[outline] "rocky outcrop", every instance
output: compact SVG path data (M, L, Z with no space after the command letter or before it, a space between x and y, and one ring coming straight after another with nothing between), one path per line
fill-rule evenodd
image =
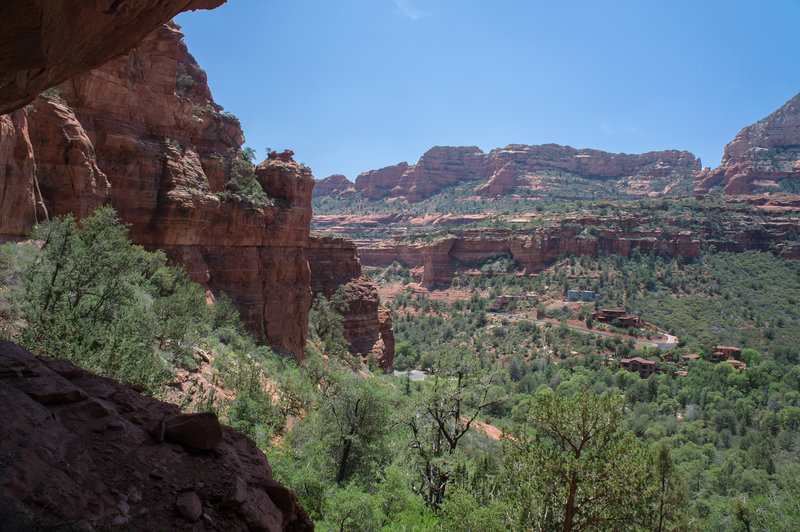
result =
M166 25L148 35L135 49L95 70L78 75L59 86L57 92L37 98L32 107L1 118L4 135L0 147L0 187L4 209L0 232L6 239L23 237L43 217L71 213L82 217L109 201L130 228L131 239L151 249L164 249L172 260L185 264L193 280L202 283L213 292L226 291L235 302L252 332L263 336L274 349L303 358L308 312L311 303L310 272L305 256L311 215L311 195L314 181L309 169L294 162L291 152L271 154L268 160L254 168L239 151L245 139L238 121L213 101L203 72L188 51L176 26ZM270 201L251 201L226 191L226 182L243 173L252 173Z
M689 152L673 150L630 155L609 153L597 150L574 148L552 144L532 146L514 144L485 153L476 147L434 147L424 154L416 165L410 166L405 163L359 174L355 182L355 189L369 199L404 198L412 204L452 186L474 181L470 186L477 196L489 197L502 196L513 192L525 196L535 196L546 193L567 199L576 194L570 190L578 184L591 187L602 183L606 186L605 197L614 194L629 196L656 196L686 188L700 169L700 161Z
M368 199L379 199L391 195L393 190L398 184L405 172L409 169L409 165L405 161L396 165L386 167L377 170L373 170L359 174L356 179L355 184L356 190L361 191Z
M311 271L311 286L314 296L321 294L328 298L342 286L347 307L344 313L344 337L350 344L350 352L365 360L371 354L376 357L381 368L387 371L392 369L394 354L394 338L391 317L387 309L381 307L377 287L362 274L361 263L356 246L351 240L338 237L324 237L312 235L307 253L308 260Z
M144 36L182 11L201 9L213 9L223 4L226 0L138 0L134 2L107 0L95 2L62 2L49 0L4 0L0 9L0 18L3 22L3 30L0 34L0 114L7 113L23 106L43 91L79 73L98 67L135 46Z
M0 213L0 234L12 239L28 234L32 223L45 218L41 195L37 193L35 164L33 151L29 136L25 110L18 110L10 114L0 116Z
M353 182L349 181L344 175L339 174L335 174L326 178L316 181L312 197L333 197L346 198L352 196L356 191Z
M462 181L469 181L477 179L485 174L486 164L486 158L481 150L477 147L446 147L436 146L427 151L420 159L417 164L405 171L392 191L392 195L404 197L411 203L417 202L424 198L434 194L445 188L456 184Z
M136 390L90 373L64 361L36 357L12 343L0 342L0 522L3 530L112 529L160 530L165 529L220 530L314 530L306 512L298 505L294 494L274 480L267 458L252 441L232 428L221 426L213 413L182 415L177 407L140 394Z
M696 194L706 194L713 186L722 185L726 194L742 194L777 190L780 180L793 180L800 179L800 93L772 114L756 123L744 128L736 135L735 139L726 146L720 166L712 170L704 169L697 177L699 182L695 190Z
M506 195L514 190L519 184L518 176L515 165L511 162L505 164L502 168L493 174L485 184L476 188L476 195L484 197L490 197Z

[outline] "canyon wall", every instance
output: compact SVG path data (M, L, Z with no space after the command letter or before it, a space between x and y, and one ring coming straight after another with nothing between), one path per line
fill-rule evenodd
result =
M748 224L731 223L729 227L687 230L682 228L680 220L674 220L654 229L643 216L570 216L548 226L534 229L457 229L448 234L433 235L433 240L404 242L402 238L391 239L379 245L361 247L359 251L363 263L368 266L386 266L395 261L413 270L415 280L427 285L447 284L462 273L477 274L476 268L488 260L503 257L511 258L523 274L533 274L543 270L558 257L569 254L588 256L607 254L629 255L635 249L644 254L650 252L678 257L695 257L712 247L718 251L737 252L750 249L765 251L775 248L783 258L795 258L795 246L780 247L800 233L800 221L796 218L770 218L765 211L758 223Z
M403 198L412 204L450 187L467 182L473 182L473 194L486 198L505 195L513 192L528 195L568 188L580 180L611 185L621 194L636 196L652 196L668 193L671 189L691 183L700 168L700 161L689 152L673 150L638 154L617 154L588 149L579 149L552 144L533 146L514 144L485 153L477 147L434 147L427 151L414 166L404 163L362 173L356 178L355 184L342 182L341 176L332 176L323 180L319 196L326 194L334 196L353 189L362 192L367 199Z
M779 188L779 182L784 180L795 183L788 187L792 190L799 190L800 170L800 93L773 113L752 125L743 128L725 148L721 164L715 169L705 169L697 176L698 182L695 193L705 195L713 186L722 185L726 194L742 194L773 191Z
M69 213L84 217L101 205L109 202L129 226L132 240L150 249L163 248L172 260L186 265L191 277L213 291L225 290L235 302L252 332L262 335L275 350L303 358L308 312L311 303L310 272L305 257L311 213L310 199L314 182L310 170L292 161L291 154L274 154L255 169L240 151L244 138L238 120L213 102L204 73L187 50L176 25L163 25L149 35L133 50L92 71L81 73L36 99L33 104L2 118L2 128L15 130L0 146L3 214L0 232L7 239L26 235L38 220ZM226 184L235 172L253 174L270 200L258 202L226 193Z
M148 34L135 49L92 71L81 73L41 96L25 108L0 117L0 240L24 239L38 221L69 213L83 217L109 202L129 226L131 239L149 249L163 249L173 261L185 265L191 277L214 293L224 291L234 300L251 332L262 336L276 350L303 359L311 296L311 273L307 257L313 178L309 169L294 162L291 152L271 153L266 161L254 167L243 152L244 135L237 119L214 102L206 81L206 75L187 50L177 26L167 24ZM371 322L349 318L347 332L354 340L377 335L381 327L373 299L366 293ZM253 174L268 198L255 198L230 190L230 183L244 174ZM315 257L326 254L323 244L314 243ZM360 269L342 281L344 285L360 277ZM366 340L357 340L358 349L364 349ZM381 353L382 357L391 361L392 353ZM361 268L357 260L346 267Z

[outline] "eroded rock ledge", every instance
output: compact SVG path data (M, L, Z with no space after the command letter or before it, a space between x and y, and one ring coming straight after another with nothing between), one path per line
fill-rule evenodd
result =
M184 10L213 9L223 4L227 0L106 0L87 2L66 2L59 0L4 0L0 6L0 18L3 30L0 34L0 114L7 113L25 105L43 91L77 74L97 67L135 46L148 33Z

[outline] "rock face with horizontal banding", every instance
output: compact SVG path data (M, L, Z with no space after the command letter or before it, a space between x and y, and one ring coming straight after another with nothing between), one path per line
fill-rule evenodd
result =
M350 352L365 360L371 354L376 357L381 368L388 371L392 369L395 345L391 317L388 310L380 306L377 289L373 283L362 275L361 263L356 246L353 241L345 238L326 236L312 236L307 254L311 273L311 287L314 295L321 294L328 298L341 287L347 304L344 313L344 337L350 344Z
M310 273L305 255L308 239L313 178L309 169L294 162L290 153L276 154L251 170L272 201L272 205L253 205L240 201L224 201L225 187L245 138L238 121L214 102L202 71L186 48L176 25L165 25L146 36L136 48L97 69L80 74L59 85L53 94L37 98L31 107L2 117L0 126L11 133L0 142L0 187L5 214L0 222L0 232L7 240L25 237L38 220L70 213L82 218L109 202L129 226L132 240L150 249L163 248L171 259L186 265L191 277L214 292L225 291L235 301L251 331L264 337L276 350L303 358L311 296Z
M461 185L473 191L475 195L487 198L513 193L528 196L547 193L569 200L569 187L577 181L593 186L603 185L620 195L631 196L656 196L689 187L700 169L700 160L687 151L670 150L637 154L612 153L589 149L579 149L554 144L534 145L512 144L486 153L477 147L464 147L436 146L427 151L415 165L400 164L362 173L356 178L353 188L369 200L390 199L403 199L410 203L416 203L449 187ZM315 197L336 196L348 187L338 177L336 182L323 180L323 186Z

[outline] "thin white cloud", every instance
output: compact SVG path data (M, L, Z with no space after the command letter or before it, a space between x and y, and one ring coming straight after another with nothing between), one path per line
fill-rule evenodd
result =
M412 20L417 20L425 16L425 13L417 9L410 4L408 0L393 0L398 12Z

